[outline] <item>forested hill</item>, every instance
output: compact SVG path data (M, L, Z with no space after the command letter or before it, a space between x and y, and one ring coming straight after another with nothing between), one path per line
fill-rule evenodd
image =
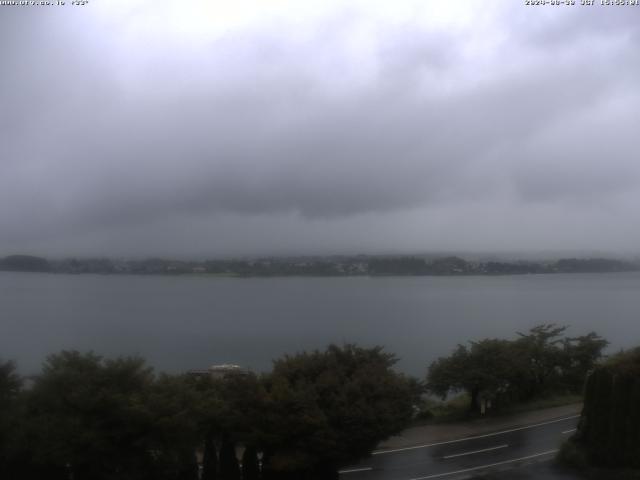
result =
M263 276L432 276L541 274L627 272L640 270L640 262L601 258L566 258L549 261L471 261L455 256L428 258L417 256L373 256L275 257L248 259L189 261L153 258L141 260L119 260L104 258L93 258L53 260L27 255L12 255L0 259L0 270L26 272L121 274L202 274L246 277Z

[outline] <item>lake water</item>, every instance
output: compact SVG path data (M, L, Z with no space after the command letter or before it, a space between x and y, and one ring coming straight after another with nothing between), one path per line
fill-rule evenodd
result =
M400 356L398 369L422 377L430 360L448 353L457 343L488 337L508 338L541 322L553 322L570 325L569 334L578 335L594 330L612 342L611 350L640 344L640 273L455 277L250 278L246 279L204 277L64 275L0 272L0 358L16 360L22 373L37 372L46 355L64 349L93 350L104 355L140 354L159 370L176 372L217 363L237 363L259 371L269 369L273 358L305 349L322 348L331 342L354 342L367 346L379 344Z

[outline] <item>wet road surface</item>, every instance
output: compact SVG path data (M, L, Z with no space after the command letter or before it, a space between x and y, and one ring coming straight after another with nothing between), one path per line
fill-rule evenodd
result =
M567 417L543 422L523 427L512 428L490 433L447 441L376 452L369 458L356 465L343 468L340 473L341 480L426 480L433 479L454 480L462 478L502 478L499 472L525 466L522 478L574 478L555 475L551 466L535 467L543 476L528 477L525 471L542 461L547 461L553 458L562 442L574 432L578 421L577 414Z

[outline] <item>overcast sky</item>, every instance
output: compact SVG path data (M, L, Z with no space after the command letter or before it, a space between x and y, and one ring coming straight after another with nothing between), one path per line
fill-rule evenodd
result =
M91 0L86 7L0 7L0 254L27 253L48 255L187 256L381 252L595 250L626 253L640 253L640 7L525 7L522 2L481 1L193 0Z

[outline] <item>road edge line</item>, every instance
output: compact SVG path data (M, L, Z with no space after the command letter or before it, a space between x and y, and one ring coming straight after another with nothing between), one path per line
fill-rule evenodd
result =
M496 432L471 436L463 438L433 443L400 448L385 450L380 450L372 452L371 455L380 455L405 451L426 448L443 445L484 438L513 432L543 426L573 419L581 417L581 414L548 421L526 426L512 428Z
M409 480L425 480L459 474L485 469L516 462L527 460L541 456L553 454L558 452L558 449L555 449L531 455L514 459L498 462L491 464L454 471L413 478Z

